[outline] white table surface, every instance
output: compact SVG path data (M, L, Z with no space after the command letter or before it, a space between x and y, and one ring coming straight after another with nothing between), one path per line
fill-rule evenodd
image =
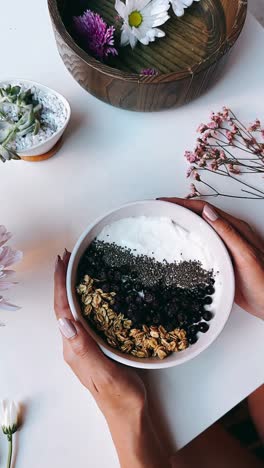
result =
M264 0L249 0L249 9L251 13L255 16L262 25L263 27L264 25Z
M140 114L116 109L100 102L81 89L68 73L58 55L47 11L46 0L25 0L21 2L3 2L0 15L1 77L14 76L39 81L63 93L72 105L73 117L63 149L51 160L40 163L11 162L1 167L0 178L1 220L15 235L12 243L24 251L24 259L18 268L19 285L10 294L12 300L21 305L23 310L14 313L0 312L0 320L5 322L6 327L0 329L0 398L7 397L23 401L25 406L25 423L18 436L19 447L16 468L86 468L118 467L118 462L109 433L103 418L89 394L79 383L63 362L61 354L61 342L53 313L53 267L55 256L66 246L72 248L77 238L89 222L106 211L128 201L167 195L185 196L188 184L185 179L184 150L193 147L197 124L207 119L209 112L228 105L244 119L253 120L256 116L263 117L264 87L264 54L263 50L264 32L261 27L252 17L248 18L245 29L221 79L207 94L181 109L152 114ZM159 421L164 432L170 434L169 440L174 448L185 445L255 389L263 382L264 324L235 306L230 320L220 337L210 348L191 362L177 368L147 373L153 404L153 414ZM255 224L264 234L264 202L219 199L216 204ZM0 437L0 467L5 467L6 443Z

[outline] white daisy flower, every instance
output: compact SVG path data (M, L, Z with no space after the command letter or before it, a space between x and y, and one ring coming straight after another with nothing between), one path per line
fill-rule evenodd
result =
M199 0L170 0L174 12L176 16L180 16L179 17L184 15L184 9L189 7L192 5L193 1L201 1Z
M116 0L115 7L119 15L123 21L121 32L121 46L125 46L129 44L133 49L138 41L145 45L147 45L155 40L156 37L161 37L166 36L164 32L157 27L163 24L169 19L168 10L170 6L169 0L126 0L126 4L120 0Z

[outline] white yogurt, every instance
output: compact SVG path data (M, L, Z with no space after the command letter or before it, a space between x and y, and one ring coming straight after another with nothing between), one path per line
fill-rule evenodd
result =
M97 238L100 241L104 241L110 243L115 243L119 246L129 248L134 255L146 255L162 262L164 260L170 263L185 260L199 260L206 270L213 268L213 260L210 254L207 250L206 245L198 236L193 234L174 222L170 218L164 217L151 217L142 216L125 218L105 226Z

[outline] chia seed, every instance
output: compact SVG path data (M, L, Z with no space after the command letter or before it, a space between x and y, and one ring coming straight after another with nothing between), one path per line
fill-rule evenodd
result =
M105 264L115 268L119 268L125 265L129 267L131 271L135 271L143 285L147 287L152 287L161 282L166 286L175 286L183 288L193 288L200 284L209 285L213 275L213 271L204 269L200 261L185 261L170 263L165 261L159 262L152 258L145 255L141 255L135 256L130 249L121 247L115 244L97 240L92 243L91 248L95 250L103 259Z

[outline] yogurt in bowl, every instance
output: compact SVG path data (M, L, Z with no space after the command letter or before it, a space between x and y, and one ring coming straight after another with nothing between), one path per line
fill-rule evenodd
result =
M232 307L234 296L234 275L231 261L225 247L219 237L205 221L185 208L162 201L144 201L127 205L103 217L88 228L78 241L71 256L67 277L67 290L70 307L75 318L81 321L107 355L118 361L131 366L145 368L155 368L170 367L188 361L208 347L216 338L224 327Z

